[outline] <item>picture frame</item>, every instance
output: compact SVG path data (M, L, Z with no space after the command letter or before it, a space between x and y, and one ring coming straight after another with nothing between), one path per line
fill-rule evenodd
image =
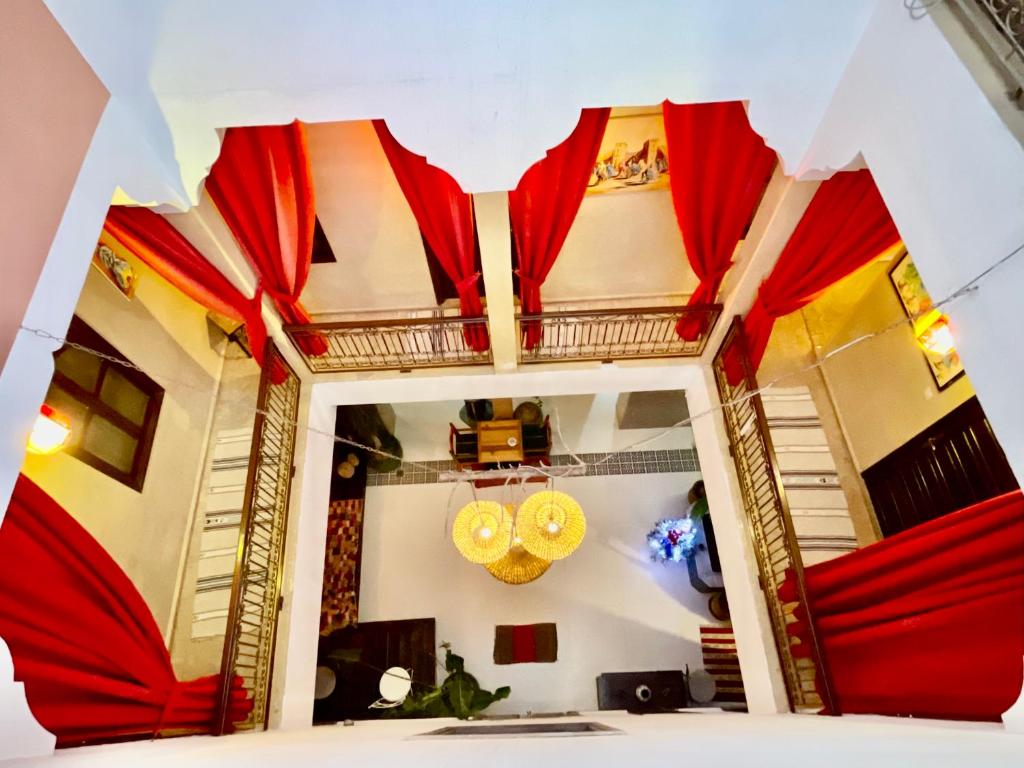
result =
M888 276L906 316L912 320L922 317L934 308L934 304L908 251L903 250L889 270ZM922 349L921 353L924 358L938 390L943 391L966 373L955 348L945 356Z
M138 280L138 275L131 263L105 244L99 243L94 250L91 263L100 272L110 281L119 292L129 300L134 297Z
M660 105L646 107L620 108L612 110L586 190L586 196L632 191L669 190L669 162L663 115Z

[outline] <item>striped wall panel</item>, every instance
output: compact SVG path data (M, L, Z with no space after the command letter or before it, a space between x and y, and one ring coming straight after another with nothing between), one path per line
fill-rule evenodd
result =
M252 437L252 429L220 430L216 435L212 451L207 483L200 510L203 522L191 630L192 638L221 636L225 634L232 581L238 542L239 530Z

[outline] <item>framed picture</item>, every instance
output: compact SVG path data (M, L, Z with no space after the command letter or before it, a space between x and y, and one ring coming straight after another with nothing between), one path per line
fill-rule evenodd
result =
M612 110L587 188L588 195L637 190L669 189L669 164L662 111L660 106L634 108L620 108Z
M897 258L888 274L906 315L913 320L922 317L934 308L933 302L924 285L920 275L908 252L904 251L901 256ZM964 368L955 349L944 355L921 349L921 353L925 359L939 391L943 390L964 374Z
M131 264L104 244L98 244L93 254L92 265L102 273L126 298L130 299L134 297L138 276Z

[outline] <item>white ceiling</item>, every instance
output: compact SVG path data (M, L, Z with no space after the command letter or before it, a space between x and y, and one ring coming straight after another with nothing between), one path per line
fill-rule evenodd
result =
M582 106L749 99L753 124L791 171L800 167L830 100L878 0L766 3L761 0L691 0L685 3L634 0L627 17L644 21L635 34L617 29L624 6L612 0L577 3L482 3L477 0L438 0L415 3L399 0L355 1L203 0L45 0L112 95L112 102L128 114L147 139L138 163L179 193L157 202L196 201L201 181L219 152L218 127L287 122L295 118L317 122L385 117L401 142L452 173L467 192L508 190L531 163L570 132ZM124 188L128 194L145 201L152 191Z

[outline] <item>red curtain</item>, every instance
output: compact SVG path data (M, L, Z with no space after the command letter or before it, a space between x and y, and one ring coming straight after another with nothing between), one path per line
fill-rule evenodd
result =
M299 301L309 274L315 225L315 205L311 170L304 129L299 120L287 125L232 128L226 131L220 154L206 181L206 189L231 230L243 253L258 276L263 289L273 300L284 322L290 324L308 324L312 320ZM297 338L297 344L309 355L323 355L327 350L326 341L318 335L308 334Z
M57 736L58 746L183 730L209 732L214 720L220 675L188 681L177 680L158 628L146 604L123 571L79 523L23 474L18 480L0 532L0 633L12 653L16 679L24 682L30 708L42 726ZM233 680L231 718L236 722L244 719L253 707L240 678Z
M757 370L763 357L775 320L802 308L830 286L899 242L900 236L867 169L839 173L822 183L787 243L770 275L761 285L753 306L744 321L744 332L752 368ZM727 358L727 371L731 384L740 379L739 364Z
M536 315L542 312L540 288L553 266L581 204L604 134L610 112L609 108L583 109L579 122L569 137L526 171L514 191L509 192L510 219L518 260L519 291L523 315ZM541 326L534 322L524 324L526 349L531 349L540 341Z
M1019 696L1024 666L1024 498L1017 490L936 519L858 551L805 569L808 600L831 675L832 687L841 713L866 713L975 720L996 720ZM789 630L802 641L794 649L810 647L804 613L798 608L798 621ZM790 579L779 592L784 600L794 600L795 588Z
M253 298L247 298L163 217L146 208L113 206L109 209L103 232L122 245L170 283L199 304L226 317L245 323L253 356L262 366L267 334L261 313L262 293L258 288Z
M670 177L673 206L685 245L687 258L700 283L688 302L690 306L714 304L724 276L731 266L737 244L744 235L767 185L775 165L775 154L751 128L743 104L739 101L678 105L666 101L663 105L664 124L671 168ZM677 325L677 333L685 340L696 340L704 331L708 320L702 317L690 318L683 316Z
M374 120L374 127L397 180L411 208L423 235L444 271L455 285L460 301L461 313L464 318L482 318L483 310L478 284L480 274L475 268L475 228L472 199L447 172L428 163L425 157L411 152L396 141L382 120ZM465 339L475 351L488 350L489 340L486 328L481 324L465 325Z

